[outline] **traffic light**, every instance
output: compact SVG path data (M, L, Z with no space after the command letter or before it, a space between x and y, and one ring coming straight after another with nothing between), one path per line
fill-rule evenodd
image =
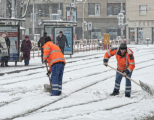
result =
M42 10L39 10L39 16L43 15L42 14Z

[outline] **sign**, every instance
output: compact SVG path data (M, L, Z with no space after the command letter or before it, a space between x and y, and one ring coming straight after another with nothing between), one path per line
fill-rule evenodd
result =
M61 17L62 15L62 10L57 10L57 12Z
M63 33L63 35L65 35L67 39L68 43L70 47L66 47L66 42L65 45L64 54L67 55L72 55L73 53L73 27L54 27L54 43L58 45L57 37L59 36L59 32L62 31Z
M110 44L110 35L109 34L105 34L103 35L104 39L102 40L104 40L104 44Z
M3 25L5 26L0 26L0 36L1 38L5 31L8 33L8 37L10 40L10 50L9 61L19 61L19 54L20 42L19 38L20 34L20 26L18 25ZM0 52L0 60L2 56L2 55Z
M74 7L74 3L71 3L71 7Z
M88 30L92 30L92 22L88 22Z

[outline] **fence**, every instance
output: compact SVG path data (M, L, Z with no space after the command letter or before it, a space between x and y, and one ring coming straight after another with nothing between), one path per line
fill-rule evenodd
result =
M74 40L73 43L73 53L85 52L97 50L97 51L102 50L104 50L104 44L102 38L101 40L99 39L85 39L83 40ZM32 44L31 57L35 58L33 57L40 57L41 55L41 50L39 50L39 49L36 42L32 41ZM117 47L121 42L121 40L113 40L109 42L111 43L110 44L108 48L107 46L107 50L111 48L113 45L113 47Z

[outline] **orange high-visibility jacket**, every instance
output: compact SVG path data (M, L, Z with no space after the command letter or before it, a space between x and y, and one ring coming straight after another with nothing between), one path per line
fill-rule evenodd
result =
M49 67L50 72L52 70L50 69L53 64L56 63L60 62L64 62L64 64L66 64L64 56L61 51L59 47L51 42L52 41L48 41L47 44L46 42L42 48L43 48L43 60L47 60Z
M107 52L105 53L104 58L104 59L108 59L108 61L110 57L116 55L117 62L117 66L118 70L120 70L122 72L126 69L128 69L130 72L133 71L134 67L135 69L135 62L133 52L130 48L127 48L127 52L123 55L121 55L121 53L119 49L120 48L114 48L112 49L111 49Z

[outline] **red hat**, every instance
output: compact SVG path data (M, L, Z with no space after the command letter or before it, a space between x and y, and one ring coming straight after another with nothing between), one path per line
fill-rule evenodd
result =
M26 34L25 38L29 38L28 34L27 36Z

